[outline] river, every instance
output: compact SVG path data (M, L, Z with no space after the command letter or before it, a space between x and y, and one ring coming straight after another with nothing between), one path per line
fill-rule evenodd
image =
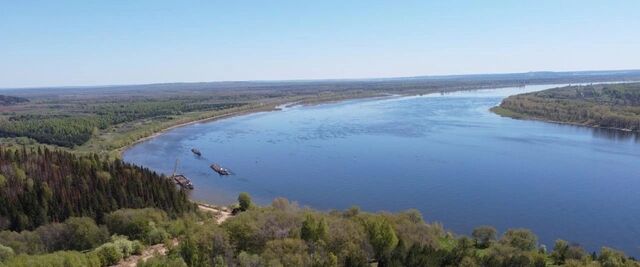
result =
M545 85L460 92L420 96L354 100L322 105L287 108L281 111L259 113L181 127L135 145L124 153L125 160L168 174L172 173L175 160L179 159L178 172L190 177L194 184L192 199L220 204L233 203L239 192L248 191L257 202L266 204L278 195L321 210L343 209L356 205L367 211L398 211L413 208L420 210L428 222L442 222L446 228L462 234L469 234L474 227L487 224L502 230L521 227L532 229L550 250L558 237L581 244L591 251L607 246L618 248L636 257L640 253L640 137L628 133L559 124L503 118L488 111L508 95L550 88L554 85ZM233 176L219 176L208 167L213 161L235 172ZM202 150L202 158L192 154L191 148Z

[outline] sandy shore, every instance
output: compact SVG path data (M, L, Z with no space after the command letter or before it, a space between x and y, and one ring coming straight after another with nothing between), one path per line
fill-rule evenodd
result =
M245 110L231 112L201 119L186 122L173 125L156 132L148 136L138 139L127 145L117 149L118 155L122 158L122 153L131 147L139 143L143 142L161 135L173 129L199 123L209 122L233 117L238 116L261 112L266 112L279 110L276 104L272 104L261 107L258 107Z

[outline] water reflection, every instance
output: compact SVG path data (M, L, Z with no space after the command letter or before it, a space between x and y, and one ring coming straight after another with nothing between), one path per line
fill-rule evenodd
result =
M632 142L636 143L640 142L640 136L638 133L634 132L625 131L609 129L599 128L593 128L592 131L594 137L599 138L603 138L620 142Z

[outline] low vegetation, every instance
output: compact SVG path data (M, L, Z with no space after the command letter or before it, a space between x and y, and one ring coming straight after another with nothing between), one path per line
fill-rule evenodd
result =
M511 96L503 100L499 107L493 109L496 113L514 118L535 119L598 127L618 129L633 131L640 131L640 83L628 83L624 84L609 84L562 87L543 91Z

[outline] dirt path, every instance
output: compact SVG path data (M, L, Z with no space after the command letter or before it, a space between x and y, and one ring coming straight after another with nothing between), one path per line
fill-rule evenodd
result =
M157 255L165 255L169 251L164 244L157 244L152 246L147 247L140 255L133 255L119 262L117 265L113 265L112 267L133 267L137 266L138 261L142 260L145 261ZM173 246L178 246L179 242L175 237L172 241Z
M216 214L216 220L217 224L221 224L222 223L231 217L232 217L232 214L230 210L226 207L218 207L210 205L204 204L198 204L199 209L206 212L210 212Z
M111 266L113 267L135 267L140 260L145 261L157 255L166 255L168 251L167 247L163 244L158 244L151 246L147 247L140 255L133 255L121 261L116 265ZM199 209L206 212L210 212L216 215L216 223L220 224L233 216L227 207L220 207L204 204L198 204ZM179 241L175 238L172 240L172 244L175 248L175 246L179 245Z

